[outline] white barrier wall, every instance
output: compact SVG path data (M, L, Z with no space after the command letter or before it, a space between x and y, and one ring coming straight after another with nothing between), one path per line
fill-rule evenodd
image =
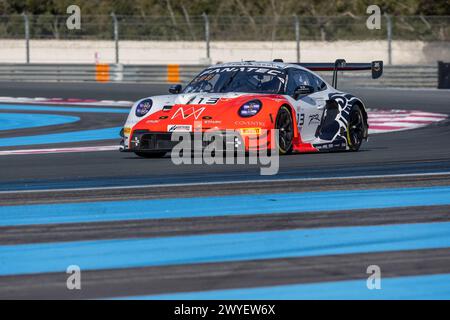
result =
M30 40L30 63L115 63L115 47L113 41L53 40ZM120 41L120 63L129 64L162 64L169 63L190 64L207 63L205 42L192 42L130 41ZM332 42L310 41L302 41L301 46L301 60L311 62L333 61L337 58L344 58L348 61L355 62L378 60L388 61L387 41L340 41ZM275 58L282 58L286 61L296 61L296 42L211 42L211 63L246 60L271 60ZM437 60L450 61L450 42L392 41L392 64L434 64ZM22 63L26 61L25 40L6 40L0 39L0 63Z

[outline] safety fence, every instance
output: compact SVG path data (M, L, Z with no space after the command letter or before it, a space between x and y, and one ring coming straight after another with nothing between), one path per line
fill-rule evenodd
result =
M119 82L156 84L187 83L207 65L180 65L176 64L164 65L147 65L95 64L0 64L0 81L39 81L62 82ZM385 66L383 75L380 79L372 80L368 72L342 72L339 83L360 86L403 87L410 87L437 88L438 80L438 65L422 65L418 66L402 65ZM331 73L323 73L324 78L329 79Z
M368 16L355 16L351 15L335 16L234 16L215 15L189 16L149 16L144 14L140 16L100 15L82 15L80 27L73 29L67 27L68 15L0 15L0 39L24 39L24 62L32 63L33 49L29 41L40 39L71 40L105 40L114 42L114 63L123 63L120 42L125 40L148 41L173 41L204 42L204 56L207 61L217 61L212 50L211 43L237 41L246 42L250 41L277 42L296 41L294 49L298 61L300 61L302 42L307 41L320 41L325 42L344 41L386 41L386 64L391 64L396 53L392 42L400 40L443 43L447 44L450 40L450 16L394 16L386 14L382 16L378 27L369 29L366 24Z

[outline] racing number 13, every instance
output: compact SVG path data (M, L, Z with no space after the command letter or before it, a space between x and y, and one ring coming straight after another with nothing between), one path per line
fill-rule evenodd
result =
M305 114L301 113L303 114L297 114L298 120L298 124L299 126L303 126L304 124Z
M216 104L218 102L220 98L208 98L207 100L204 98L200 97L198 102L197 104L199 105L203 103L206 104Z

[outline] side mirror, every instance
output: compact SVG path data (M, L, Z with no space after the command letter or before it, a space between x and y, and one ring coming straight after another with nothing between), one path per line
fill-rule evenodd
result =
M314 92L314 87L313 87L309 85L300 85L295 89L294 94L294 98L297 99L301 97L302 96L308 95Z
M180 84L176 84L169 87L169 93L173 94L177 94L181 92L182 90L182 85Z

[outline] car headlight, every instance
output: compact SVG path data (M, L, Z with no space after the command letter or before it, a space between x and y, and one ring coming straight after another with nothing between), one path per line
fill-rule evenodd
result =
M136 116L141 117L147 114L150 110L152 106L152 102L153 103L151 99L145 99L138 103L138 104L135 111Z
M250 117L256 115L262 108L262 102L258 100L251 100L242 105L239 109L239 112L238 112L241 117Z

